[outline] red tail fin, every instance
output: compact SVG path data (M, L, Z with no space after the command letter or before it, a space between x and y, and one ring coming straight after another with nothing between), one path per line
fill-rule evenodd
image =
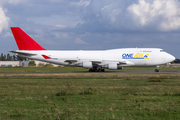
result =
M18 27L11 27L12 32L16 41L17 45L20 51L21 50L47 50L45 49L34 40L20 28Z

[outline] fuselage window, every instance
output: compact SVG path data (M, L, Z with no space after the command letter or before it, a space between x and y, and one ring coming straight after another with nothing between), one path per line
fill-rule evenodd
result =
M150 51L142 51L145 52L152 52Z

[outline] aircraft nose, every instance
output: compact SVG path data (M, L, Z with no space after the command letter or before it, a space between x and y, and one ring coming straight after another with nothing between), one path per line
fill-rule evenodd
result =
M170 62L173 62L176 58L172 55L169 54L167 59L169 63Z
M172 61L174 61L176 58L173 56L171 56Z

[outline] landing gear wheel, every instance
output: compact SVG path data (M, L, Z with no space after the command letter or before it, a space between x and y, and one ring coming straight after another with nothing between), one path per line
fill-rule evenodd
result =
M92 72L92 69L89 69L89 72Z
M159 72L159 69L155 69L155 72Z
M97 72L97 70L95 69L91 69L93 68L89 69L89 72Z
M102 72L102 69L98 69L97 72Z
M156 66L155 72L159 72L159 66Z
M96 69L98 68L91 68L90 67L89 72L105 72L105 69L100 68Z

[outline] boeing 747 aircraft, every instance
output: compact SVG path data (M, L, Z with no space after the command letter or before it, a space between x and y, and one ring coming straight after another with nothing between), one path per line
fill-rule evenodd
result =
M171 62L175 60L175 57L159 48L129 48L117 49L92 51L92 50L86 51L88 50L82 51L83 50L77 51L63 51L51 50L47 50L40 45L21 29L22 28L16 27L11 27L12 32L16 41L19 50L9 52L15 53L18 56L36 60L55 64L59 65L70 66L74 66L81 67L89 69L89 72L104 72L106 68L107 69L113 70L122 69L123 67L130 66L156 66L155 72L159 72L158 66L164 64Z

